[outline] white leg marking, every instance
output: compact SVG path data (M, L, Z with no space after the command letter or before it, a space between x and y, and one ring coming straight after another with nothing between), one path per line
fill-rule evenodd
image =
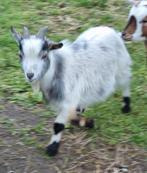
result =
M52 136L49 144L53 144L51 143L55 142L59 143L61 139L62 133L61 132L59 133L55 135L56 134L52 135Z

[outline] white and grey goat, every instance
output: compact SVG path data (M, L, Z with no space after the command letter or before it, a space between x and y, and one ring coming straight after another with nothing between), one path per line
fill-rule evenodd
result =
M56 108L58 115L54 123L53 132L50 143L47 147L47 153L51 156L55 155L58 151L62 133L67 122L76 119L80 126L92 127L91 121L85 121L81 120L78 111L97 102L103 101L114 92L118 88L122 89L124 105L122 109L123 113L128 113L130 110L130 95L129 86L131 74L130 65L131 67L131 60L122 40L116 32L111 28L103 26L101 27L95 27L89 29L83 33L73 42L64 41L59 43L55 43L45 37L47 30L46 28L42 28L36 35L30 35L28 30L25 26L23 35L17 33L15 29L11 28L12 33L19 46L20 52L20 58L23 70L27 81L32 85L38 87L43 94L44 98Z
M128 23L124 30L122 34L123 39L128 41L133 40L131 41L136 41L147 40L147 0L129 0L130 3L131 1L132 6L131 10L130 10L128 19Z

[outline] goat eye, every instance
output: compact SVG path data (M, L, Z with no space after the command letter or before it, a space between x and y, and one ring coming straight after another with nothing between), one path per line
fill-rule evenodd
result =
M48 56L49 55L45 54L42 56L42 59L46 59Z
M139 23L147 23L147 20L143 20Z
M142 23L147 23L147 20L143 20Z
M18 54L18 55L21 61L23 58L23 57L21 53Z

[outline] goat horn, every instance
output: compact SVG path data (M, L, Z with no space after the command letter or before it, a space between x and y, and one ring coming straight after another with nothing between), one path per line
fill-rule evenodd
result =
M39 38L43 39L46 33L47 31L48 33L48 27L44 27L42 28L41 28L36 36Z
M15 39L18 44L19 44L22 39L22 36L18 33L17 32L14 27L11 26L11 31L12 35Z
M28 28L26 27L24 27L23 32L23 37L25 38L29 38L30 34Z

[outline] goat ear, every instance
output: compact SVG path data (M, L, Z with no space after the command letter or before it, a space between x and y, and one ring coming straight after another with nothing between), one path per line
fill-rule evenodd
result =
M18 33L16 31L13 26L12 28L11 26L11 31L12 35L18 44L19 44L22 39L22 36Z
M63 45L63 43L50 43L49 46L49 50L52 50L61 48Z

